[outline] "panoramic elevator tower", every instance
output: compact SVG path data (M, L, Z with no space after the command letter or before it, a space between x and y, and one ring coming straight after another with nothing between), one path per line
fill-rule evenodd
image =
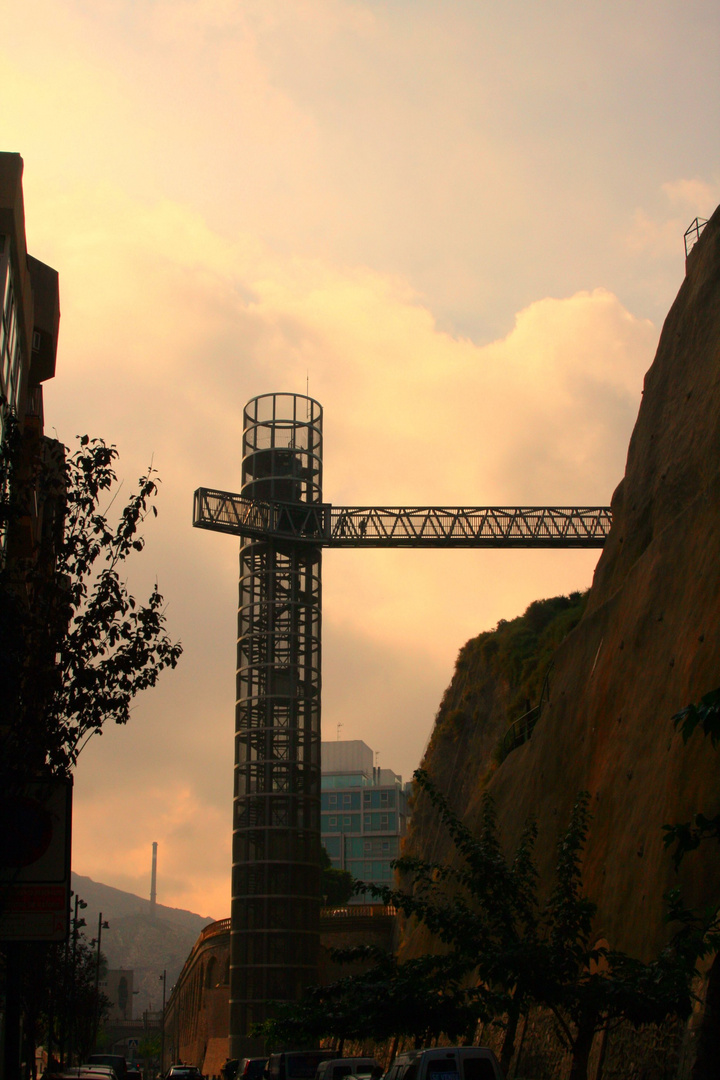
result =
M269 1000L293 1000L316 978L319 943L320 846L321 544L289 536L242 537L240 554L234 796L230 995L231 1057L240 1057L249 1047L246 1034L251 1023L265 1019ZM322 408L314 399L298 394L276 393L257 396L244 407L242 497L256 503L284 503L286 515L301 514L322 502Z
M241 494L199 487L194 494L194 526L241 537L234 795L230 994L230 1057L262 1052L262 1045L248 1036L250 1025L266 1018L269 1001L295 1000L306 986L316 981L319 946L320 850L321 548L602 548L612 524L611 508L599 506L556 507L337 506L322 502L322 408L313 398L291 393L271 393L253 398L244 410L242 482ZM521 736L529 739L531 726Z

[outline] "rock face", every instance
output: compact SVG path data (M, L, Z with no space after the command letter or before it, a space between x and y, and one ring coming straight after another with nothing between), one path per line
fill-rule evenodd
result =
M663 844L662 824L687 820L696 812L720 812L720 752L697 732L685 746L672 727L671 715L720 685L720 208L711 219L690 257L687 276L666 321L654 362L646 377L641 407L629 449L626 474L614 495L612 533L599 561L583 618L559 648L555 658L550 697L530 741L512 752L488 779L487 786L496 799L500 823L508 843L516 841L527 815L536 815L539 827L537 858L543 884L549 885L557 838L579 790L591 792L593 816L584 863L585 889L598 905L598 934L617 947L648 959L666 939L663 892L680 883L687 903L700 908L720 898L720 846L710 843L685 858L678 875ZM450 796L456 810L473 823L490 766L486 740L479 739L480 757L461 752L462 782ZM424 762L432 775L446 771L438 756L454 750L435 739ZM426 823L409 841L408 850L428 855Z

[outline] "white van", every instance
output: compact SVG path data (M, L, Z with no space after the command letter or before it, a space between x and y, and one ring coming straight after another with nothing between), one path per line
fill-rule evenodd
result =
M492 1050L481 1047L461 1046L419 1050L400 1055L395 1059L383 1080L504 1080L499 1064Z
M315 1080L341 1080L345 1077L361 1077L365 1080L377 1080L382 1074L382 1068L377 1060L371 1057L346 1057L327 1060L319 1063Z

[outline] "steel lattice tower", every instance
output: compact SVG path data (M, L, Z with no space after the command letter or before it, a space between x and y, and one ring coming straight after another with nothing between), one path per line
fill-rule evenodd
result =
M267 1001L295 999L316 976L319 941L320 863L321 546L289 540L245 538L240 550L231 934L230 1008L231 1056L240 1056L247 1043L243 1036L252 1022L265 1019ZM313 398L280 393L257 396L244 408L242 497L305 506L322 503L322 408Z
M333 506L322 501L322 408L315 400L303 395L278 393L256 396L244 409L242 487L240 495L201 487L194 494L194 526L241 536L234 793L230 997L230 1057L263 1050L248 1034L251 1023L266 1019L269 1001L296 999L307 985L316 981L319 944L320 867L321 552L323 547L540 548L600 548L610 532L612 517L609 507L445 507Z

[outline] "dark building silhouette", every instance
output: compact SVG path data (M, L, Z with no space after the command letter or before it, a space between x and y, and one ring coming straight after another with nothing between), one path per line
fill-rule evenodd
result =
M27 253L22 185L23 161L18 153L0 152L0 392L28 432L36 436L43 431L42 384L54 376L60 312L57 272Z

